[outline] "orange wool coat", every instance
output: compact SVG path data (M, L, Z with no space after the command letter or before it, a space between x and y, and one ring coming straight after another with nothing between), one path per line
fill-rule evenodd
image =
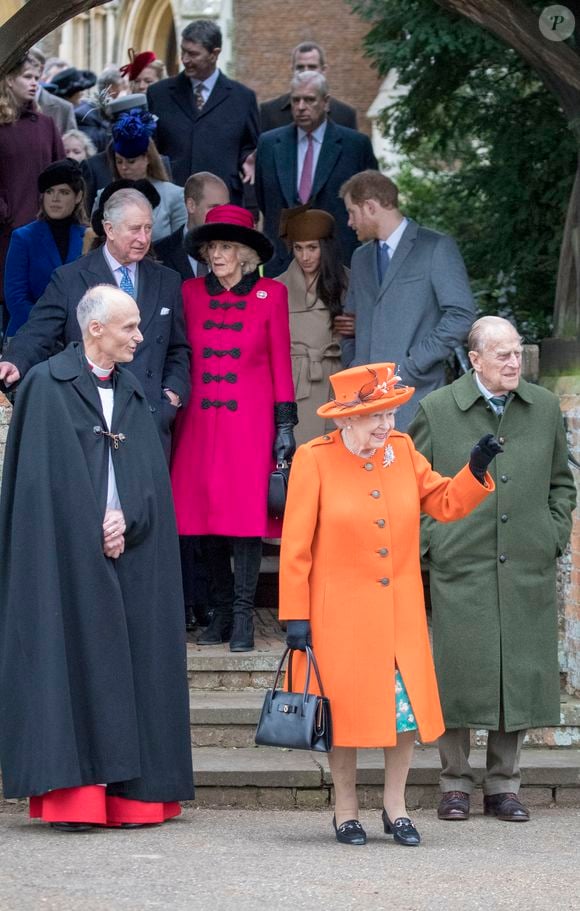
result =
M314 649L326 695L331 699L335 746L379 747L396 745L394 674L396 664L403 676L422 741L434 741L444 729L427 628L419 559L420 512L424 512L443 522L463 518L492 492L495 484L488 473L485 487L478 482L466 466L451 480L434 472L406 434L393 431L388 438L396 459L387 467L383 467L383 448L367 461L350 453L336 431L300 446L293 461L283 528L280 565L280 620L310 619ZM303 684L304 654L295 654L293 691Z

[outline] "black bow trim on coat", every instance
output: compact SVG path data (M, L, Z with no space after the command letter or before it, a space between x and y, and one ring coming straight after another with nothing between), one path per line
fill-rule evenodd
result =
M221 329L230 329L234 331L241 331L243 328L243 323L241 322L228 323L224 322L217 322L213 320L209 319L204 322L203 327L205 329L210 329L214 328Z
M209 358L213 356L221 357L228 356L228 355L235 359L239 359L241 354L240 348L235 348L227 350L219 350L207 347L203 349L203 358Z
M236 411L238 407L238 404L236 400L229 400L225 401L217 400L211 400L204 398L201 403L202 409L206 410L212 407L219 408L223 406L232 411Z
M226 311L231 308L234 308L240 310L245 310L247 305L247 301L227 302L221 302L217 300L212 299L209 303L209 307L213 310L218 309L222 309Z
M224 381L230 384L233 384L237 382L237 374L229 372L224 375L216 374L215 375L205 371L202 375L202 379L204 384L208 384L212 382L219 382Z

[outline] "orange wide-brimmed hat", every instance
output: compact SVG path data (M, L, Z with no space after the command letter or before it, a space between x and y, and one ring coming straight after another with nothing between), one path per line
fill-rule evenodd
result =
M325 418L333 418L346 417L358 414L369 414L384 410L393 410L408 402L415 392L415 388L401 384L400 378L396 375L394 363L376 363L347 369L330 376L335 398L317 410L318 415Z

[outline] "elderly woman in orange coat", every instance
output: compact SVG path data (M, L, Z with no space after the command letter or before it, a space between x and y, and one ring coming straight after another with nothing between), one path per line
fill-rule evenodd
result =
M440 476L416 449L408 435L394 431L396 409L410 399L415 389L398 385L393 364L375 364L347 369L330 377L336 399L318 409L319 416L334 419L338 429L298 447L293 463L282 535L280 575L280 619L287 621L287 644L303 652L307 643L313 645L326 695L330 698L335 742L329 760L335 791L334 828L338 842L354 845L366 844L366 834L360 823L356 791L356 747L383 747L385 756L384 831L402 845L419 845L420 837L405 808L405 786L417 732L422 741L434 741L444 730L425 614L419 555L420 512L424 512L443 522L463 518L492 492L494 484L487 467L501 447L490 434L474 446L468 464L452 479ZM301 678L304 670L303 654L295 664Z

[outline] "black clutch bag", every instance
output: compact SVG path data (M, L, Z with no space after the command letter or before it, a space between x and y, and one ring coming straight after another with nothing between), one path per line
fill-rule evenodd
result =
M292 650L286 648L278 667L273 689L267 691L255 737L256 744L302 750L329 752L332 748L332 730L330 704L329 699L324 696L322 684L316 661L311 649L308 645L306 649L307 669L304 690L300 692L292 692ZM278 689L279 678L288 655L288 692ZM317 696L308 692L312 667L314 667L321 695Z
M284 513L290 469L290 463L285 460L277 462L276 469L271 472L269 480L268 493L268 515L272 518L277 519L281 519Z

